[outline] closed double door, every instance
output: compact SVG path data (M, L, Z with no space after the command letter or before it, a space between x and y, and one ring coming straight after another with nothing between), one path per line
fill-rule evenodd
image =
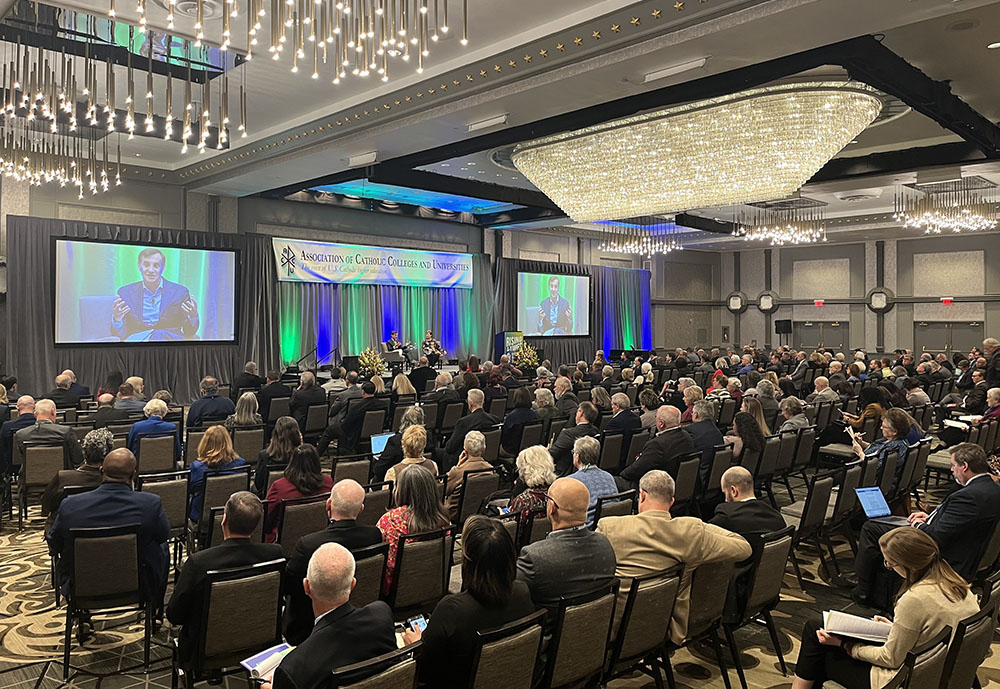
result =
M914 351L919 354L924 352L934 354L945 353L950 359L953 352L967 353L974 347L981 347L984 336L984 325L981 321L967 322L935 322L919 321L914 323Z
M839 350L845 349L849 340L848 335L849 328L848 323L839 321L828 322L810 321L794 321L793 326L793 342L796 349L809 351L821 347Z

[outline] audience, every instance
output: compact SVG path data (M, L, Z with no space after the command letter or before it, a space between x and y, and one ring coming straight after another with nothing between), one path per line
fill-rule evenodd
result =
M471 672L477 631L494 629L531 614L534 610L531 593L525 583L516 579L516 550L510 535L499 521L480 516L473 516L466 521L461 537L462 589L460 593L447 595L436 605L423 632L406 631L403 636L406 643L422 642L420 661L420 678L428 687L464 687Z
M234 413L225 418L223 424L230 433L239 428L247 428L260 426L264 423L261 416L258 412L258 400L256 394L248 391L242 394L237 400Z
M501 447L508 457L515 456L520 448L522 432L525 425L539 422L540 418L532 408L532 395L528 388L522 387L515 390L513 396L513 408L509 410L504 418L501 437Z
M547 491L557 478L551 454L543 446L533 446L521 451L518 455L515 462L518 478L515 484L512 497L508 505L509 513L519 513L522 523L530 516L545 512Z
M601 453L601 444L596 438L585 436L574 441L573 456L575 472L570 476L585 485L588 490L590 499L587 510L586 525L589 529L593 527L596 505L599 498L617 494L618 490L614 477L609 473L598 466Z
M141 414L144 407L144 403L135 397L135 388L129 383L125 382L120 385L117 391L117 397L115 403L115 408L130 414Z
M597 533L605 535L610 543L617 563L615 575L621 578L634 577L669 569L682 564L684 569L671 620L669 636L674 643L679 644L685 640L690 608L690 587L693 570L704 564L730 560L737 562L751 557L752 549L745 539L720 527L705 523L694 517L672 517L669 511L673 503L675 486L673 478L664 471L654 470L645 474L639 482L639 513L635 515L603 518L597 527ZM623 602L626 591L624 587L619 594Z
M181 446L180 437L177 426L173 423L163 421L168 411L167 405L162 400L154 399L146 403L143 409L146 419L133 424L129 431L127 446L140 461L139 452L140 440L144 437L161 437L167 435L173 435L175 440L174 459L178 460L181 455Z
M56 408L53 400L41 399L34 406L35 424L17 430L13 439L13 458L14 464L19 465L23 463L25 443L40 441L62 444L64 449L64 469L71 469L84 462L80 443L73 429L68 426L56 423Z
M303 587L309 561L315 551L324 543L337 543L352 552L382 543L382 533L376 526L357 525L357 518L364 509L365 489L355 481L346 479L336 483L331 490L326 505L329 522L326 529L300 537L286 565L285 592L287 596L283 619L283 634L291 645L299 645L308 637L314 622L310 600Z
M277 419L268 445L259 452L255 469L253 483L254 491L260 496L266 495L269 485L269 475L271 471L283 470L288 465L295 450L302 442L302 435L296 422L291 416L284 416Z
M225 420L227 416L235 413L235 406L232 400L227 397L219 397L219 381L211 376L205 376L200 383L200 391L203 397L196 401L190 406L186 424L187 428L197 428L209 422L220 422Z
M279 521L283 509L282 500L328 494L333 485L333 477L323 472L317 450L313 445L304 443L299 445L294 451L282 477L276 480L267 491L268 508L264 525L265 541L270 542L276 541Z
M683 391L683 402L685 406L685 410L681 417L681 424L691 423L694 404L704 398L704 394L702 388L697 385L691 385L685 387Z
M459 500L466 473L473 471L492 469L492 465L483 459L486 449L486 439L482 432L474 430L468 432L464 437L463 448L456 465L448 471L445 495L445 505L450 517L453 522L458 523L459 513Z
M398 373L393 380L391 390L391 400L393 404L397 403L402 395L415 399L417 392L407 376L402 373Z
M336 543L324 543L311 556L303 586L311 601L315 623L308 637L282 659L275 671L272 683L264 683L261 689L321 689L329 685L331 671L337 668L371 659L396 649L392 611L384 601L377 601L357 609L348 602L355 583L355 559L347 549Z
M830 386L830 382L828 378L824 376L818 376L814 382L815 391L806 397L806 402L810 404L825 402L839 402L839 395Z
M217 425L207 429L197 448L197 458L190 466L189 482L191 498L190 500L189 519L196 523L200 521L203 502L205 481L208 473L232 473L247 464L235 451L229 434L223 426Z
M582 402L578 406L575 417L575 425L565 427L554 441L550 445L549 450L558 476L565 476L572 473L572 450L575 442L578 438L586 436L596 437L601 433L596 425L598 418L598 409L591 402Z
M359 384L360 377L357 371L349 371L346 376L346 388L333 397L328 412L329 425L343 426L351 400L359 399L363 397L363 392ZM311 404L324 404L326 400L322 400Z
M611 399L610 394L606 388L598 386L591 389L591 398L590 402L597 408L600 413L609 412L611 411Z
M347 383L345 379L345 372L341 367L334 366L330 372L331 376L329 381L325 382L321 387L327 393L339 393L343 391L347 388Z
M63 469L53 476L40 499L40 512L42 516L47 516L46 529L50 529L60 505L65 496L66 487L93 488L102 483L101 467L106 456L113 448L113 435L106 429L97 429L87 433L82 442L84 463L74 469Z
M681 458L696 451L692 438L681 426L681 414L679 409L670 405L663 405L656 412L656 434L647 442L638 458L622 470L617 480L618 487L622 490L638 488L640 479L648 472L655 469L662 470L676 477Z
M401 444L403 455L402 461L387 470L384 480L389 481L395 481L403 469L412 465L420 465L436 476L438 472L437 464L433 461L424 457L427 440L427 435L423 426L414 425L407 428L402 435Z
M118 408L114 408L115 398L112 394L101 394L97 400L98 406L96 411L87 418L92 421L94 429L99 429L104 428L112 423L125 421L129 417L130 413L126 409Z
M533 408L536 414L543 424L542 437L545 438L550 435L551 421L554 419L564 418L562 414L555 406L555 399L552 391L544 387L534 389L534 401Z
M886 457L891 453L895 452L898 456L893 487L897 485L903 471L909 447L907 437L910 431L912 419L906 412L900 409L893 408L886 411L882 418L881 425L881 436L871 443L866 442L859 434L852 437L852 449L859 458L877 457L878 467L878 476L880 482Z
M385 480L385 476L388 470L403 461L404 455L402 447L402 436L409 427L417 425L423 427L427 438L425 444L434 447L433 434L427 431L424 425L425 419L423 408L419 406L414 405L406 408L401 419L399 429L395 434L388 439L381 455L374 460L372 467L372 473L376 480L380 481Z
M301 432L305 430L308 411L310 406L327 404L327 396L325 391L317 385L315 376L312 372L306 371L301 373L299 377L300 383L297 389L292 392L289 402L289 413L297 422Z
M111 371L108 375L103 383L99 386L96 394L99 396L106 394L117 395L124 380L123 374L119 371Z

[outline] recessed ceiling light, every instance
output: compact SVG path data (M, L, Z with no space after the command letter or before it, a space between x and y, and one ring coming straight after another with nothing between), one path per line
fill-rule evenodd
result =
M1000 41L996 42L994 42L987 45L987 49L1000 49Z

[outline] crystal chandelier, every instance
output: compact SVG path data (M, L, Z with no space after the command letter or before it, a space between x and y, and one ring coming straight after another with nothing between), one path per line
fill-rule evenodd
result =
M826 242L826 226L824 213L817 210L774 210L756 209L752 211L742 211L737 214L733 236L742 238L747 241L756 241L767 242L773 246L822 242Z
M894 206L894 219L907 228L923 229L925 234L939 234L943 232L983 231L996 229L998 222L998 206L995 196L987 196L973 188L967 177L951 185L948 191L929 193L918 192L908 187L897 188Z
M601 250L612 253L637 254L650 258L655 254L664 254L683 249L679 236L679 229L672 220L650 216L624 221L609 221L597 223L607 226L604 232L608 235L599 246Z
M861 82L813 82L768 86L615 121L520 144L511 157L517 168L576 222L677 212L696 208L762 201L791 195L877 117L883 105L875 91Z

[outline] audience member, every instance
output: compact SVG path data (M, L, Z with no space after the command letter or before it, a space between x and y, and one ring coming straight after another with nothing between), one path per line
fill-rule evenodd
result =
M596 438L585 436L574 441L573 456L575 472L570 476L582 483L587 487L590 499L587 510L586 523L587 528L593 528L596 507L598 499L619 493L614 477L609 473L598 466L601 453L601 444Z
M365 489L355 481L346 479L336 483L331 490L326 505L329 522L325 529L300 537L286 565L285 592L287 596L283 617L283 631L285 639L292 645L300 645L308 636L314 623L310 600L303 587L309 561L315 551L324 543L336 543L353 552L382 542L382 532L375 526L359 525L356 520L364 509Z
M806 397L806 402L810 404L825 402L839 402L839 397L834 389L830 389L830 382L828 378L824 376L818 376L814 382L815 391Z
M539 423L540 419L532 408L532 395L528 388L522 387L515 390L513 396L513 408L508 411L503 421L501 440L501 447L508 457L515 456L520 448L523 427L527 424Z
M639 482L639 515L602 518L596 533L605 535L613 548L617 564L615 575L620 578L641 576L683 565L684 569L670 624L670 638L675 643L680 644L686 636L690 609L690 587L692 574L697 567L710 563L731 560L737 562L747 559L752 553L751 546L740 536L692 517L672 518L669 511L673 503L675 486L673 478L664 471L654 470L645 474ZM618 594L623 598L625 589Z
M462 569L462 592L445 596L435 607L423 632L406 631L403 636L406 643L422 642L420 661L420 678L428 687L464 687L471 672L475 646L476 632L496 628L531 614L534 610L531 594L524 582L516 580L516 551L510 535L499 521L480 516L473 516L466 521L461 537Z
M459 456L463 451L465 437L471 431L477 431L484 432L501 423L501 419L494 416L483 409L484 395L483 391L479 389L469 389L467 399L469 412L457 422L444 448L444 458L448 467L453 467L459 460Z
M804 408L801 400L794 396L790 395L783 398L779 405L779 409L784 420L779 428L778 433L790 431L798 431L811 425L809 419L804 412Z
M322 384L321 388L328 393L339 393L345 390L348 385L345 379L345 370L335 365L330 371L331 377L328 381Z
M65 488L71 487L93 488L101 484L103 478L101 468L105 457L113 448L113 435L106 429L97 429L87 433L82 442L84 463L74 469L62 469L50 481L40 499L40 511L42 516L47 516L46 530L50 529L60 505L65 496Z
M598 419L598 409L590 402L581 402L578 407L575 418L575 425L564 428L556 439L551 443L549 450L558 476L565 476L572 473L572 449L575 442L580 437L589 436L593 437L598 436L600 432L595 424Z
M681 417L681 423L686 424L691 423L692 419L694 404L704 398L704 394L702 388L697 385L685 386L683 393L683 402L685 406L685 410Z
M70 393L78 398L89 397L91 396L90 388L79 383L78 383L76 374L71 369L67 369L62 372L62 375L68 376L71 382L68 389Z
M27 394L18 398L16 406L17 418L4 422L0 430L0 476L10 475L13 464L20 465L20 460L14 463L13 443L14 435L20 430L32 426L36 423L35 410L35 400Z
M580 403L580 400L573 390L573 385L571 380L566 377L561 377L556 379L553 387L555 398L555 406L562 416L568 419L574 419L576 414L576 410Z
M42 399L48 399L54 402L58 409L76 409L79 403L79 396L72 394L69 389L73 380L67 375L63 373L55 377L55 388L46 394Z
M409 380L417 393L422 393L426 391L427 382L435 379L437 375L434 370L430 367L428 358L425 356L421 356L418 361L418 365L411 370L409 374Z
M302 443L295 449L282 477L276 480L267 491L268 508L264 525L265 541L270 542L276 541L283 500L327 494L333 486L333 478L322 470L319 454L312 444Z
M103 383L99 386L96 394L98 397L105 394L117 395L124 380L123 374L119 371L111 371L108 375Z
M633 432L639 430L642 424L640 418L630 411L631 404L628 396L624 393L619 392L614 394L611 399L611 408L612 416L607 422L604 429L607 432L621 431L625 433L625 442L628 442Z
M345 389L333 397L328 414L330 424L342 425L346 417L347 410L350 405L351 400L360 399L363 395L362 388L358 385L360 377L357 371L349 371L346 376L346 385Z
M611 400L610 393L603 387L598 386L591 389L591 400L590 401L598 410L601 414L611 411Z
M53 400L41 399L34 406L35 423L31 426L23 427L14 434L13 445L13 463L19 465L23 463L24 453L24 447L26 443L39 441L55 443L62 443L64 450L64 469L72 469L83 462L82 450L78 439L73 429L68 426L56 423L56 408Z
M786 524L781 514L769 504L755 498L753 477L747 469L734 465L725 471L721 480L721 487L725 497L725 501L716 506L714 514L708 523L738 534L745 538L753 548L760 544L760 535L784 529Z
M231 387L231 394L238 397L242 396L242 391L256 392L262 388L266 381L258 375L258 368L256 362L248 361L244 366L243 371L234 377Z
M736 414L734 418L732 433L723 437L724 444L733 444L733 458L735 463L740 463L744 457L744 453L750 453L745 456L760 456L764 446L765 438L757 421L751 414L741 411Z
M427 440L427 434L425 428L420 425L412 425L404 431L401 440L401 447L403 454L403 460L387 470L385 476L384 481L395 481L404 468L414 465L420 465L436 476L438 472L437 464L432 460L424 457Z
M188 428L200 427L208 422L225 420L227 416L235 413L235 406L232 400L227 397L219 397L219 381L211 376L205 376L200 383L200 391L203 397L196 401L190 406L186 424Z
M473 471L492 469L492 465L483 459L486 448L486 439L482 432L474 430L469 432L464 436L463 449L456 464L448 473L445 494L445 506L453 522L458 523L459 513L459 500L466 473Z
M931 400L927 394L923 389L921 381L912 377L906 377L903 382L903 388L905 391L907 403L911 406L916 406L920 405L931 404Z
M398 402L401 396L409 397L415 401L417 392L407 376L403 373L399 373L394 377L391 389L391 400L394 405Z
M274 673L273 682L263 684L262 689L321 689L329 685L332 669L368 660L396 649L392 611L384 601L377 601L357 609L348 602L355 583L355 560L347 549L336 543L323 543L310 558L304 588L311 600L315 623L308 637L282 659Z
M653 390L648 388L643 390L639 394L639 401L643 412L640 417L640 428L645 429L654 429L656 425L656 413L661 403L660 396Z
M269 370L267 373L266 383L257 393L259 412L265 423L269 422L271 401L277 398L289 398L291 393L288 387L280 382L281 378L280 372L276 370Z
M223 426L217 425L207 429L197 448L197 458L190 466L189 482L191 495L189 515L190 520L197 523L201 517L205 483L208 473L230 473L246 465L246 461L235 452L229 434Z
M388 411L388 405L386 400L376 397L376 391L373 383L366 381L360 387L360 398L351 398L355 401L346 407L341 421L332 421L324 431L317 448L321 456L325 456L329 446L335 439L337 443L337 455L343 455L356 454L360 448L361 435L368 411Z
M696 451L691 436L683 430L680 424L681 416L680 410L670 405L663 405L656 412L656 434L647 442L638 458L622 470L617 480L618 487L622 490L638 488L640 479L648 472L655 469L664 470L672 476L676 475L681 458Z
M268 445L258 453L253 482L254 492L260 496L265 496L269 487L269 475L271 471L283 470L288 465L295 450L302 442L302 436L297 423L291 416L284 416L277 419Z
M120 385L117 391L117 397L115 403L115 408L123 411L129 414L141 414L145 404L137 399L136 400L134 387L129 383L125 382Z
M514 486L513 495L508 505L509 513L520 513L522 524L529 516L544 513L546 506L546 493L556 478L554 465L550 453L543 446L533 446L520 451L515 462L518 478Z
M112 394L103 394L98 397L98 408L89 418L93 423L94 429L101 429L112 423L126 420L131 413L125 409L119 408L114 408L115 398Z
M250 542L251 538L264 517L262 504L258 497L247 491L240 491L231 495L225 506L221 524L224 540L221 544L191 554L183 565L166 608L166 617L173 625L181 627L178 637L178 657L183 668L188 666L199 638L203 612L207 593L206 576L209 571L246 567L283 558L283 551L279 545Z
M261 416L258 412L258 400L255 393L249 391L241 394L236 403L234 413L225 418L223 424L231 434L236 428L243 428L256 427L263 424L263 420Z
M969 428L963 429L952 426L947 426L938 431L938 437L941 443L938 449L953 446L967 439L969 430L973 426L981 424L1000 417L1000 387L988 389L986 408L982 416L971 420Z
M853 435L852 440L852 449L859 458L877 457L878 467L877 480L881 481L883 466L888 455L895 452L898 456L893 487L897 485L903 472L909 447L907 437L910 431L912 419L906 412L900 409L889 409L883 416L881 422L881 436L871 443L866 442L860 435Z
M317 385L315 376L312 372L306 371L301 373L299 377L300 383L297 389L292 392L289 402L289 413L298 423L300 430L304 432L309 406L326 405L327 401L327 396L325 391Z
M146 419L133 424L130 429L127 441L127 446L140 461L139 450L141 437L161 437L167 435L173 435L175 442L174 457L175 461L181 458L181 444L178 429L175 424L163 420L168 412L167 405L162 400L154 399L146 403L143 409Z
M715 407L709 400L700 400L693 405L692 414L692 422L682 428L691 437L694 451L701 453L701 462L699 472L702 486L706 487L714 457L714 448L724 443L722 433L714 423Z

